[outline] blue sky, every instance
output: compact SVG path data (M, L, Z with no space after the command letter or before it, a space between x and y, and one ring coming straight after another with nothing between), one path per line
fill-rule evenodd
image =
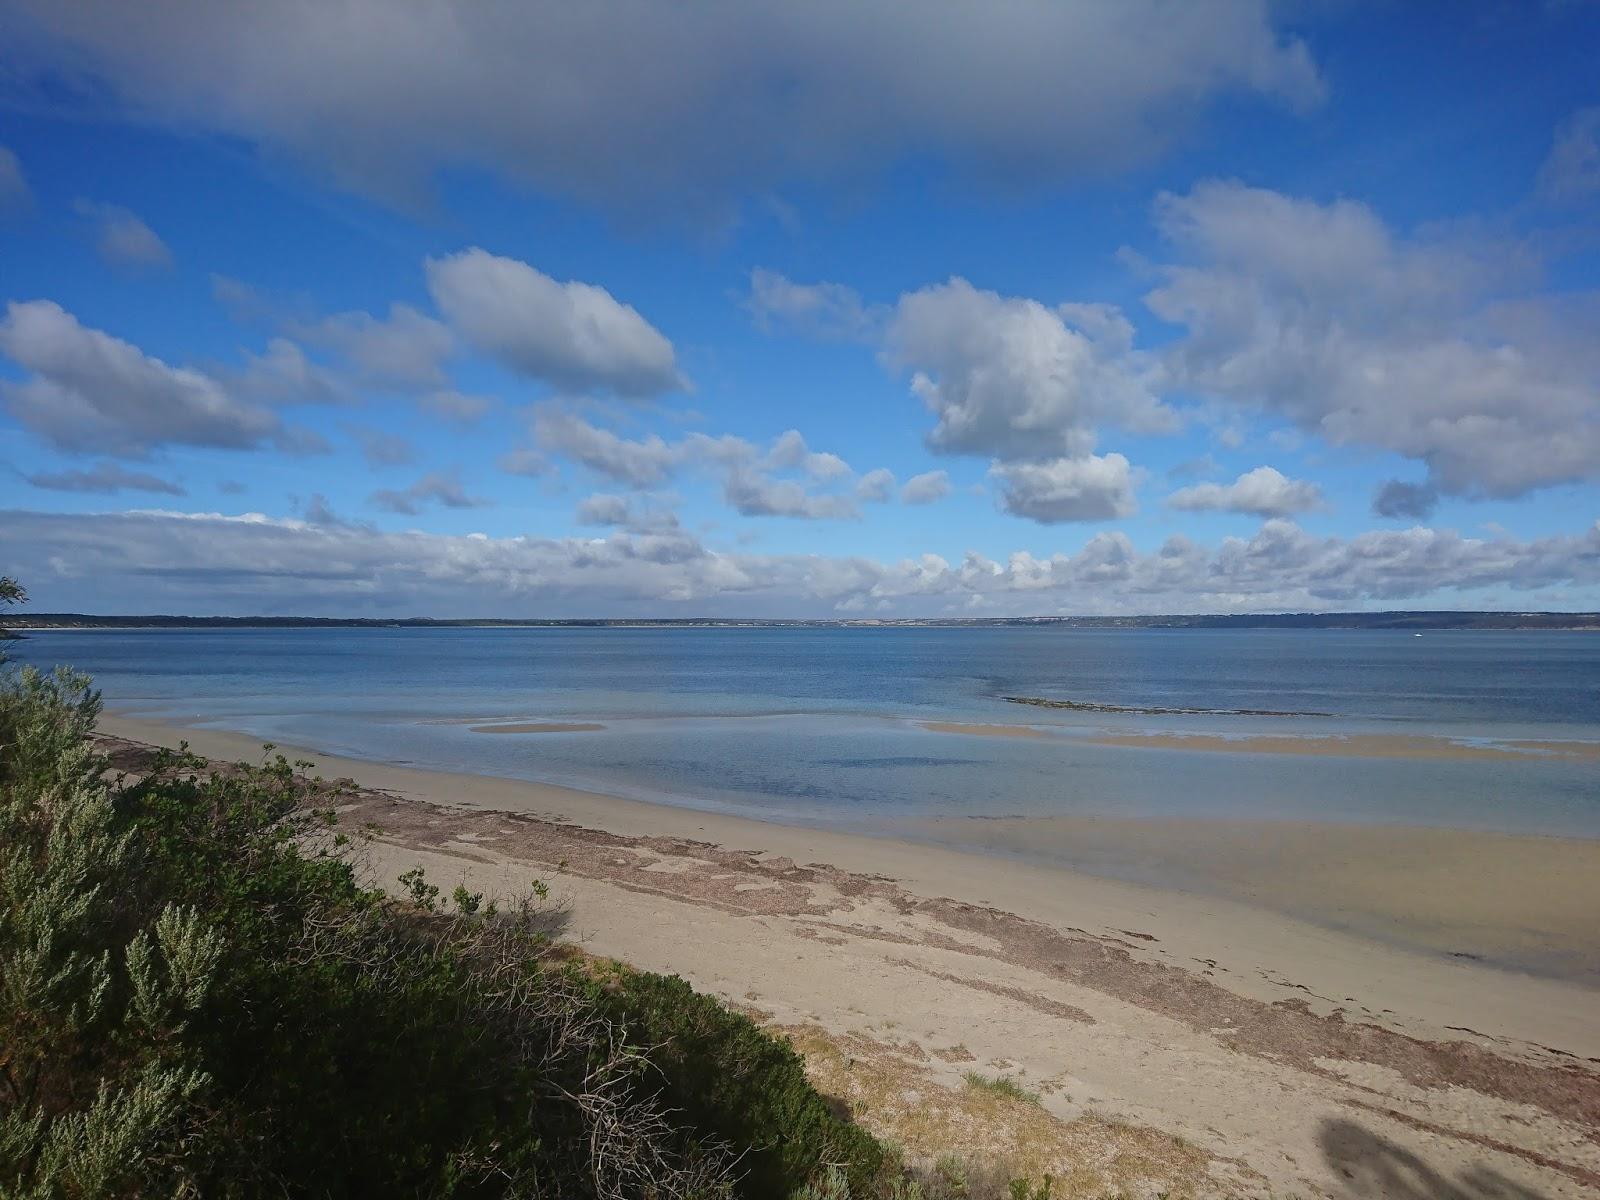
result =
M0 93L0 567L23 578L43 610L473 615L918 615L1443 607L1600 609L1600 6L1592 3L929 3L914 23L900 4L303 4L130 6L2 0L9 58Z

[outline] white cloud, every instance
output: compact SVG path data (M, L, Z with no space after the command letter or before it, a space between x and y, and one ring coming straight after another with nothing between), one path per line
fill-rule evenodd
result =
M627 499L616 494L596 493L584 499L577 508L576 517L579 523L606 526L626 525L631 519L631 513Z
M619 302L603 288L580 282L560 283L525 263L474 248L451 256L426 260L428 286L439 309L468 342L532 378L573 391L606 391L641 398L685 386L676 366L673 344L630 306Z
M424 476L409 487L400 491L384 489L374 492L370 498L372 503L384 510L400 514L417 515L426 504L431 502L447 508L460 509L488 506L490 501L466 495L455 472L433 472Z
M628 497L605 493L594 493L580 502L575 513L576 520L581 524L624 528L632 532L646 534L665 534L677 532L679 525L676 515L669 509L659 506L641 507Z
M998 7L934 0L911 16L894 0L775 5L718 0L686 7L628 2L413 4L352 0L336 5L277 0L242 6L197 2L134 7L114 0L18 0L7 33L10 74L59 89L64 78L120 97L143 117L262 140L321 166L344 184L410 200L438 167L488 168L527 183L638 212L727 210L728 202L790 183L873 177L915 155L1003 184L1058 181L1102 172L1157 154L1221 98L1264 97L1300 108L1322 98L1322 82L1302 43L1277 31L1266 0L1211 4L1026 2Z
M1551 149L1539 173L1537 184L1540 194L1549 201L1564 204L1576 204L1600 194L1600 105L1578 110L1558 129Z
M586 616L706 613L728 615L835 615L864 608L892 615L936 615L968 611L975 597L995 614L1174 612L1351 608L1450 595L1467 607L1487 589L1524 591L1533 607L1545 588L1600 588L1600 523L1580 533L1528 540L1467 538L1450 531L1419 528L1318 539L1283 520L1269 521L1249 539L1228 538L1209 548L1176 536L1153 551L1139 552L1122 533L1097 533L1076 552L1037 557L1023 550L997 561L972 552L955 564L931 553L891 563L857 557L767 556L718 552L677 530L654 534L614 533L604 538L461 537L266 518L174 513L50 514L14 511L0 514L8 534L8 568L26 580L39 606L102 612L159 611L180 605L220 612L526 614ZM64 577L53 564L72 564L75 575Z
M767 465L779 469L799 469L817 480L837 479L852 473L850 466L835 453L811 451L804 437L798 430L791 429L778 436L767 455Z
M1001 504L1007 512L1043 523L1108 520L1132 515L1138 508L1134 493L1135 477L1127 458L1114 452L1104 456L1091 455L1038 462L996 463L989 472L1001 488Z
M776 516L806 519L851 519L859 516L859 509L851 498L839 495L811 493L800 482L774 479L748 468L736 467L725 477L723 493L725 501L743 516Z
M311 360L299 345L287 338L275 337L270 339L264 352L260 354L246 352L244 368L236 370L219 367L218 372L235 391L254 399L277 404L337 404L353 400L350 389L338 375Z
M1271 466L1262 466L1242 474L1232 484L1203 483L1178 490L1168 498L1169 507L1185 511L1220 511L1267 517L1284 517L1324 507L1320 488L1310 482L1290 479Z
M146 473L127 470L116 463L105 461L88 470L69 470L52 473L39 473L24 476L28 483L37 488L82 493L113 494L126 490L180 496L187 494L180 484Z
M447 326L407 305L394 302L385 320L363 311L350 311L331 315L316 321L291 321L290 331L311 344L335 351L353 365L367 384L419 391L441 388L447 381L441 364L455 349L454 339Z
M893 473L885 468L878 468L868 472L861 477L856 486L856 497L863 501L873 503L885 502L889 499L896 484L896 479Z
M951 485L947 472L940 469L916 475L909 479L901 490L900 497L903 502L909 504L927 504L943 498L951 492Z
M576 415L554 407L544 406L535 413L534 430L539 446L551 452L561 454L610 479L636 487L649 487L665 482L683 459L683 444L670 445L654 433L641 440L625 439L610 431L592 425Z
M798 284L778 273L757 267L751 274L750 293L747 302L758 327L765 331L786 328L817 338L849 340L873 340L880 332L886 312L880 308L866 306L853 288L837 283Z
M140 458L162 445L177 444L228 449L250 449L271 443L290 451L320 449L316 435L285 428L272 410L238 400L215 379L195 369L171 366L110 335L84 326L54 302L11 302L0 328L0 351L33 374L25 382L0 384L0 392L17 420L61 450Z
M633 440L589 423L577 414L553 405L541 405L534 414L534 438L543 450L564 456L613 481L635 489L654 488L684 470L697 470L720 477L724 501L742 515L822 519L842 519L860 516L854 497L825 489L847 483L854 473L838 455L812 451L799 431L790 430L777 437L765 453L745 439L729 435L714 437L696 432L671 443L653 433ZM801 479L776 478L774 472L800 472ZM879 484L875 478L866 491L874 492Z
M1139 432L1166 432L1175 428L1175 416L1155 398L1131 349L1133 327L1114 309L1070 303L1051 308L1031 299L1001 296L955 278L902 296L886 333L886 355L892 363L911 372L913 390L938 420L927 441L936 452L990 456L1001 461L1083 457L1093 450L1101 424Z
M76 212L95 223L97 249L104 260L113 265L138 269L170 269L174 263L170 248L144 221L127 209L114 205L79 199L74 205Z
M0 210L25 206L31 202L31 192L25 174L17 157L9 148L0 145Z
M1368 207L1347 200L1323 205L1233 183L1207 183L1185 196L1165 195L1158 204L1158 223L1188 260L1158 268L1164 282L1146 298L1156 315L1187 330L1167 359L1167 387L1197 391L1276 413L1334 445L1364 445L1420 460L1428 466L1430 485L1449 495L1515 497L1539 487L1600 475L1600 357L1571 324L1592 306L1530 300L1510 307L1490 302L1525 279L1528 265L1514 247L1398 239Z

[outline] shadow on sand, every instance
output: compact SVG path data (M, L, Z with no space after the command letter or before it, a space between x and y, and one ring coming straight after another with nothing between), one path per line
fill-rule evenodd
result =
M1329 1120L1323 1126L1319 1141L1327 1164L1343 1183L1344 1195L1354 1198L1380 1200L1550 1200L1546 1194L1519 1184L1486 1167L1473 1165L1451 1180L1433 1168L1413 1152L1383 1138L1350 1120Z

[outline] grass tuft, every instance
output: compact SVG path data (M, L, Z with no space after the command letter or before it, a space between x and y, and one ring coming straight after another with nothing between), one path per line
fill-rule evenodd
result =
M987 1076L975 1071L969 1071L964 1075L968 1087L1024 1103L1038 1105L1042 1102L1039 1094L1024 1087L1012 1077L1004 1075Z

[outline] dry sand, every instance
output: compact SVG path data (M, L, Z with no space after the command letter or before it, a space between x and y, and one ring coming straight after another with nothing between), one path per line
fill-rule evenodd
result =
M568 938L646 969L674 972L794 1033L820 1083L848 1102L864 1124L950 1145L983 1135L1034 1148L1043 1120L1075 1169L1064 1196L1127 1187L1127 1195L1400 1197L1404 1200L1529 1200L1600 1195L1600 990L1375 943L1223 897L1158 891L1057 869L912 843L799 829L504 780L426 772L309 754L325 776L348 776L361 785L350 816L381 826L371 865L383 880L422 863L436 882L506 894L544 877L571 910ZM949 1107L969 1069L1010 1075L1041 1094L1042 1115L979 1128ZM106 732L228 759L260 757L255 739L108 717ZM1452 906L1421 894L1444 885L1435 874L1410 889L1419 914ZM1395 858L1391 902L1405 904L1406 859ZM1261 888L1288 886L1296 872L1286 863L1275 880L1263 872ZM1260 859L1316 849L1291 840ZM1432 831L1414 831L1423 861Z

